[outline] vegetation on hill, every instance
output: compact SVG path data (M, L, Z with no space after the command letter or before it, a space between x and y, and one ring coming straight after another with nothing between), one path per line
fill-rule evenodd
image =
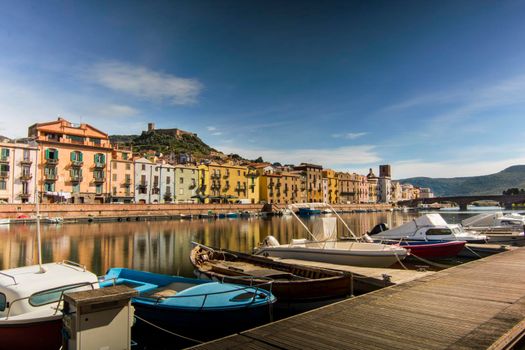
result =
M510 188L525 188L525 165L515 165L494 174L482 176L447 178L439 178L417 177L398 180L402 183L407 183L415 186L431 188L436 196L478 195L497 195L501 194L506 190Z
M129 146L133 146L133 150L139 152L150 150L166 154L171 152L178 153L189 153L197 157L208 156L212 152L218 152L206 144L200 138L195 135L189 134L185 134L178 136L173 135L169 133L163 133L161 129L148 132L144 132L140 135L114 135L110 136L111 142Z

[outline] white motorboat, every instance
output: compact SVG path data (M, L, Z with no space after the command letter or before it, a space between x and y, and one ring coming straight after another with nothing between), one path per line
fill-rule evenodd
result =
M0 225L7 224L11 223L10 222L10 219L0 219Z
M466 231L474 231L479 232L489 237L491 243L518 245L525 245L525 235L524 231L525 223L525 216L517 213L511 213L505 214L501 212L497 212L495 213L484 213L473 216L462 221L462 225L465 227Z
M313 240L303 239L294 239L288 244L280 244L275 237L271 236L266 237L260 246L256 249L255 254L259 255L277 257L287 259L295 259L326 262L335 264L359 266L374 267L388 267L405 258L407 254L407 250L401 247L397 246L378 243L368 242L366 237L357 237L350 229L337 213L332 209L335 216L329 217L318 218L314 225L313 234L308 228L294 213L292 214L301 224L311 236ZM342 223L344 227L346 227L353 237L353 240L341 241L337 241L337 222L338 218Z
M387 225L383 223L376 225L370 233L374 239L391 240L400 240L404 239L408 240L429 241L465 241L468 243L485 243L488 239L486 235L479 234L478 232L469 232L463 229L462 225L456 224L449 224L438 214L431 213L423 215L413 220L390 230Z

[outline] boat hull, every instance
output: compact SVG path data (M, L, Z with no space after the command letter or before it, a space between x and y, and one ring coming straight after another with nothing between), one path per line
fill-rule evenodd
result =
M62 337L61 333L62 325L62 319L61 318L49 320L25 323L19 323L4 321L0 321L0 349L31 349L54 350L59 349L62 343Z
M135 314L141 318L180 335L202 341L210 340L229 335L244 330L252 328L272 321L272 303L230 310L191 310L162 308L144 304L138 302L134 302Z
M438 242L434 243L430 242L403 242L399 244L399 245L408 250L410 255L417 257L429 259L433 259L448 258L457 256L464 247L466 243L465 241L451 241L449 242Z
M284 259L293 259L324 262L335 264L368 267L388 267L405 258L407 252L396 254L389 251L381 252L376 252L372 254L361 253L352 251L333 249L299 248L301 247L288 248L281 246L276 247L260 247L256 254L259 255L276 257Z

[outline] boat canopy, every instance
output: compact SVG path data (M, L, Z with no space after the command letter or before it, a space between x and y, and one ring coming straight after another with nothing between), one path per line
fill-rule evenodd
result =
M325 241L331 239L337 239L337 219L334 217L324 217L315 221L313 227L313 235L317 241Z
M467 227L472 226L493 226L495 223L496 219L500 218L503 216L503 212L497 212L493 213L483 213L470 217L466 219L461 222L463 226Z
M443 218L438 214L425 214L411 221L392 229L378 233L377 236L386 237L406 237L413 236L419 229L424 227L449 228L449 226Z

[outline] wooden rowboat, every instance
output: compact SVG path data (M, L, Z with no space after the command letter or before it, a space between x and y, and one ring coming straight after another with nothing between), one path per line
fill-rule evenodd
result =
M220 250L204 246L196 243L190 255L191 262L198 271L209 278L230 283L245 284L259 284L271 280L271 292L277 297L278 301L287 302L306 302L343 297L351 294L352 278L350 274L334 270L296 265L275 261L264 257L256 256L224 249Z

